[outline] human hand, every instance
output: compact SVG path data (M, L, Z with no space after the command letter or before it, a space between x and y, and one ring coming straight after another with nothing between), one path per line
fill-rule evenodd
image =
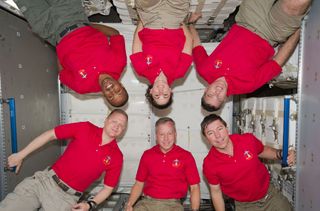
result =
M183 31L186 38L187 39L191 39L192 41L192 36L189 29L186 25L185 23L181 23L180 26Z
M198 21L198 18L199 20L202 16L202 13L200 12L192 12L188 20L188 23L194 23Z
M125 211L133 211L133 207L132 206L127 204L125 208Z
M11 168L16 167L15 170L16 175L19 171L23 161L23 157L18 153L15 153L11 155L8 158L8 168Z
M296 151L293 149L289 149L288 153L287 162L289 166L291 166L295 165L296 159Z
M79 203L78 203L74 205L73 204L72 211L89 211L90 207L91 206L87 203L85 202L81 202Z

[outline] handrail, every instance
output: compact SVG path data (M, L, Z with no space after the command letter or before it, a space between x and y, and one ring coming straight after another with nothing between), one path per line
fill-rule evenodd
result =
M290 101L291 97L289 96L285 96L284 101L284 109L283 126L283 135L282 158L282 162L281 162L283 167L288 166L287 160L289 144L289 127L290 109Z
M10 119L11 137L11 149L12 153L17 153L18 151L17 131L16 122L16 114L15 99L13 98L7 98L9 99L5 99L1 100L2 103L6 103L9 105L10 113ZM16 167L9 168L5 167L4 170L6 171L10 171L15 172L16 168Z

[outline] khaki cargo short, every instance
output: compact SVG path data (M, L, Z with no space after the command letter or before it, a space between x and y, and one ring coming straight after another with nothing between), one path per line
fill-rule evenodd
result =
M137 203L134 207L134 211L183 211L184 209L182 205L180 200L176 199L155 199L148 196L144 196L141 200L137 202Z
M38 210L53 211L71 211L73 205L75 205L79 199L79 197L68 193L62 190L52 178L53 173L47 170L49 169L44 169L46 170L36 172L33 176L25 178L23 181L16 186L13 192L8 194L3 201L0 202L0 211L23 211Z
M285 196L282 195L279 190L277 190L271 183L268 190L266 196L259 200L254 202L241 202L235 201L236 210L239 211L272 211L276 210L283 211L293 211L293 209L291 205Z
M286 14L282 9L280 5L282 0L243 0L240 6L239 12L236 16L236 21L239 25L243 26L259 35L260 36L265 39L273 46L279 43L283 43L292 34L300 27L302 20L305 15L297 16L291 16Z
M135 3L136 7L139 17L142 22L144 27L155 29L166 28L179 28L181 24L189 13L190 4L190 0L136 0Z

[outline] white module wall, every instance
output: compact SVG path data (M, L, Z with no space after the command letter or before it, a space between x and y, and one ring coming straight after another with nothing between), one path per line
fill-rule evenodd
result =
M204 83L197 75L193 66L186 75L186 79L182 79L174 83L173 91L174 93L174 101L172 107L166 111L153 110L145 100L146 80L139 77L135 74L131 66L129 58L130 57L134 26L124 26L120 24L113 24L112 26L117 29L125 36L128 61L126 69L121 80L128 91L129 95L129 104L123 108L129 114L129 119L128 128L123 138L119 141L119 145L124 155L124 166L119 185L118 192L124 192L129 193L131 187L135 181L135 177L140 158L144 150L148 149L155 144L154 131L154 126L155 122L159 117L168 116L175 120L177 129L177 144L185 149L190 151L194 156L197 164L201 179L201 194L202 198L210 198L208 188L203 179L202 172L202 161L209 151L209 147L201 137L200 126L201 121L207 113L201 109L200 101L204 88ZM62 123L67 123L81 121L89 121L97 125L102 127L104 119L110 110L100 94L90 95L81 95L70 92L61 94L61 117ZM229 100L220 113L225 120L229 123L229 127L232 127L232 102ZM215 48L217 44L213 43L203 44L209 53Z
M237 120L237 127L244 133L252 133L265 144L279 149L282 148L283 140L283 132L284 110L284 102L285 96L281 96L279 97L250 98L241 101L241 112L239 117ZM295 96L286 96L290 98L289 139L289 146L294 147L296 140L297 108Z

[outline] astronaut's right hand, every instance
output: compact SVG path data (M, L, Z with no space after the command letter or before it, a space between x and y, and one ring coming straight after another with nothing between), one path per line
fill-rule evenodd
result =
M14 169L15 167L15 173L17 174L19 171L23 161L23 157L18 153L13 153L15 154L11 154L8 158L8 160L7 167L10 169Z
M133 211L133 206L126 204L125 209L125 211Z

